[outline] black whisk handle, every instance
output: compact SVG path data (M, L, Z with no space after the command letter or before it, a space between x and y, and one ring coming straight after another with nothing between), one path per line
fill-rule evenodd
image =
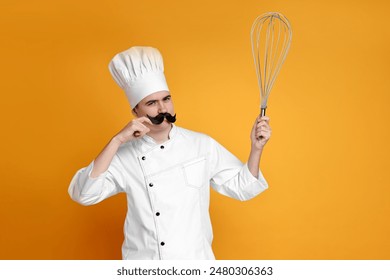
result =
M261 108L261 112L260 115L261 117L265 116L266 113L266 109L267 107L263 108Z

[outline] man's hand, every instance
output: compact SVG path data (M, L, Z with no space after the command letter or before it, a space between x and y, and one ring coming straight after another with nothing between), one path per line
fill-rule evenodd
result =
M258 116L252 128L251 134L252 148L253 149L258 150L262 150L264 146L267 142L269 139L271 135L271 129L269 124L269 120L270 120L268 116L264 116L262 117Z
M144 124L148 124L152 125L152 122L146 117L141 117L131 121L117 134L116 134L104 148L94 161L94 166L92 171L90 175L91 178L95 178L107 170L114 156L118 150L121 144L136 138L141 137L151 130Z
M134 119L127 124L118 134L114 136L114 139L120 143L121 144L142 136L143 136L151 130L144 124L148 124L152 125L152 122L146 117L139 117L141 118Z

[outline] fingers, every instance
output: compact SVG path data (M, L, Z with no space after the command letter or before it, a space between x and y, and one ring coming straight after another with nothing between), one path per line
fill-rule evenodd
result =
M256 128L263 127L270 128L269 122L268 124L266 121L261 121L256 124Z
M264 125L265 125L269 126L270 118L267 116L262 116L264 117L258 116L257 119L257 124Z
M145 116L141 117L134 120L141 123L145 123L145 122L151 125L153 124L150 119Z
M267 116L265 116L261 117L261 115L258 115L257 120L257 122L264 121L268 122L269 124L270 118Z
M142 118L144 119L136 119L129 123L129 129L132 133L134 137L141 137L150 131L150 129L141 122L146 122L151 124L151 122L150 120L146 118L147 119Z
M269 124L270 118L267 116L260 117L260 116L257 118L256 129L259 129L264 128L269 130L271 129Z
M272 132L271 128L269 124L270 118L267 116L262 116L264 117L258 116L255 123L254 128L255 139L265 141L263 140L267 141L271 136L271 132Z
M261 133L269 133L269 135L272 131L270 127L268 126L270 125L258 125L260 126L256 127L255 134L257 135Z
M146 134L146 133L150 131L150 129L146 127L143 123L147 123L151 125L153 125L153 124L149 118L145 117L142 117L135 119L134 122L140 123L138 124L142 126L142 129L140 130L135 130L133 134L134 137L141 137Z
M150 131L150 130L145 124L153 125L153 124L150 119L144 116L133 120L131 123L134 128L136 128L137 132L139 130L146 130L146 133Z
M150 120L146 117L142 117L140 118L134 119L127 124L116 136L120 141L122 143L124 143L135 138L144 136L146 134L151 130L145 125L150 124L152 124Z
M271 131L269 130L259 130L261 131L256 131L256 139L263 139L268 140L271 136Z

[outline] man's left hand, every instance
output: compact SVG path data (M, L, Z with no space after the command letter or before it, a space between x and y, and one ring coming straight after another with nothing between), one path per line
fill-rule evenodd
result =
M264 146L267 142L271 136L271 131L272 131L269 124L270 119L267 115L262 117L258 116L252 128L251 134L252 148L258 150L262 150Z

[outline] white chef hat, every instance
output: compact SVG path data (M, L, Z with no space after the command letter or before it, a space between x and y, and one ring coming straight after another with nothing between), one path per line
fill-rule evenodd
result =
M143 47L135 46L114 56L109 65L110 72L116 82L125 92L132 109L145 97L153 93L160 91L169 91L164 74L164 68L162 56L157 49L150 47Z

